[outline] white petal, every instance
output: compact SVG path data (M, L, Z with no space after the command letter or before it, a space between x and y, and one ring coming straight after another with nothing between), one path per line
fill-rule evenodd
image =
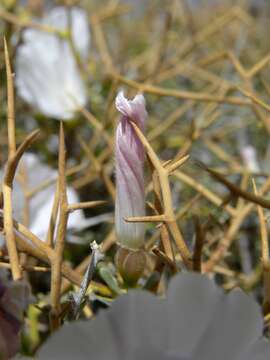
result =
M32 223L31 222L30 230L42 240L46 241L46 235L48 230L51 213L53 207L54 199L54 194L52 193L51 195L42 206L37 209L36 215ZM80 228L81 225L85 220L82 210L78 210L70 213L67 229L70 230ZM75 203L79 202L78 196L74 190L70 187L67 187L67 193L68 203ZM56 222L58 224L59 215Z
M54 184L40 191L32 197L29 203L30 226L29 227L31 231L41 239L45 241L54 200L55 184ZM57 171L40 162L40 159L35 155L31 153L25 153L19 166L19 172L22 165L25 167L28 175L28 188L30 191L46 180L51 179L57 179ZM15 179L13 190L13 211L15 219L20 222L23 220L22 215L25 204L25 199L23 194L23 190L20 183ZM91 219L86 219L82 210L78 210L71 213L70 215L67 229L73 231L79 231L91 225ZM79 199L78 195L74 189L68 186L67 191L68 203L78 203ZM3 246L3 237L0 236L0 247ZM3 173L0 170L0 181ZM66 238L69 242L69 237Z
M52 34L45 33L34 29L27 29L23 34L23 43L18 47L15 65L16 71L15 81L20 96L44 115L65 120L72 118L78 106L85 106L87 99L86 90L73 54L67 41ZM73 8L71 13L72 17L72 33L73 39L82 58L86 58L86 56L89 51L89 44L90 38L86 14L82 10ZM43 20L43 23L57 28L61 30L65 30L68 22L66 8L54 8Z

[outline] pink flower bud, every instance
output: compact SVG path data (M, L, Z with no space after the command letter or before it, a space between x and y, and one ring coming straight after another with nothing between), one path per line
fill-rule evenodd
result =
M123 247L135 250L143 246L144 242L145 228L143 223L127 223L124 218L145 215L145 200L144 179L143 168L145 155L144 148L136 134L130 122L133 121L143 132L147 114L145 107L145 101L143 95L137 95L132 101L125 98L121 91L117 96L115 104L118 110L122 115L116 131L115 157L116 165L116 194L115 217L116 231L118 243Z

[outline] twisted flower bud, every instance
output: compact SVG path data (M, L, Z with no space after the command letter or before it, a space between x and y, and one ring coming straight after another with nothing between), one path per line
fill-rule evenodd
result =
M132 101L125 98L121 91L116 98L116 108L122 115L116 131L115 157L116 165L116 195L115 218L117 241L123 247L132 250L138 250L143 246L144 242L145 228L143 223L127 223L124 218L145 215L145 200L144 181L143 168L145 155L143 147L132 126L131 120L144 132L145 122L147 117L147 113L145 107L145 101L143 95L137 95Z

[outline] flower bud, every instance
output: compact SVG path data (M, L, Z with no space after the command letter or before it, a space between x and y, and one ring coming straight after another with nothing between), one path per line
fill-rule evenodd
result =
M145 107L144 97L138 94L132 101L125 98L122 92L116 97L116 107L122 115L116 131L115 155L116 167L116 191L115 220L116 232L118 244L127 249L136 250L140 249L144 245L145 227L143 223L128 223L124 220L128 217L141 216L145 216L145 200L144 179L143 168L145 155L144 148L132 127L131 120L143 131L147 115Z
M138 280L143 274L145 266L146 259L145 252L142 250L133 251L125 248L119 247L116 254L115 259L115 263L118 269L120 274L126 283L131 286L136 284Z

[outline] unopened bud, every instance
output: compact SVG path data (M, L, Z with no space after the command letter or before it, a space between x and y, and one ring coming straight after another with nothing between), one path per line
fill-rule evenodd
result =
M144 250L138 250L134 251L121 247L118 248L115 258L115 263L117 268L123 279L128 285L132 286L136 284L139 279L143 274L145 266L146 260L146 256Z
M143 170L145 155L144 148L136 134L132 126L131 122L132 120L143 132L147 115L145 107L144 97L138 94L133 100L129 100L124 97L123 93L119 93L116 99L116 107L121 112L122 116L116 130L115 153L116 183L115 221L117 241L120 246L133 250L138 250L144 245L145 233L145 225L142 223L129 223L124 220L129 217L140 216L145 216L145 197L144 174L144 168Z

